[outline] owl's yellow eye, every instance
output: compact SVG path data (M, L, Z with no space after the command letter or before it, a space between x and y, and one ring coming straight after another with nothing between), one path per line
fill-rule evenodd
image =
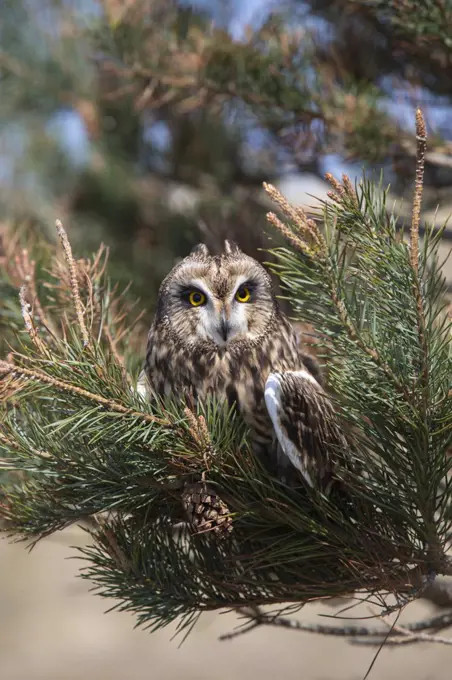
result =
M188 296L189 303L194 307L197 307L202 305L206 303L206 298L204 294L198 291L191 291Z
M235 295L235 297L238 302L245 303L249 301L251 297L251 293L248 287L244 286L240 286L237 291Z

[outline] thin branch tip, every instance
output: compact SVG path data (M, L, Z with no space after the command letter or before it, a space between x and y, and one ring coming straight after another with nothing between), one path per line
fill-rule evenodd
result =
M290 226L283 223L275 213L271 212L267 213L267 219L284 237L295 249L311 258L315 258L318 254L323 255L326 251L326 246L324 238L314 220L309 219L303 208L300 206L296 207L292 206L279 190L272 185L264 182L263 187L269 196L280 209L283 214L290 222Z
M70 281L72 296L76 312L78 323L82 337L84 347L89 346L89 335L84 318L83 307L81 299L77 277L77 271L76 264L73 257L72 250L66 231L61 221L58 218L55 222L56 229L61 241L70 277Z
M416 111L416 137L422 141L427 142L427 135L425 121L422 111L419 106Z
M415 184L412 209L412 219L410 233L410 259L413 272L413 289L416 300L418 333L420 344L422 351L422 377L426 387L428 383L428 349L426 337L426 325L424 309L424 302L421 293L421 288L419 278L419 233L423 192L426 145L427 139L425 122L422 111L419 107L416 111L416 161Z
M40 353L47 353L47 348L45 344L39 336L38 332L34 324L31 312L31 304L27 302L26 296L28 288L27 284L25 283L20 287L19 294L19 298L22 316L24 321L25 328L32 342Z
M415 184L412 209L412 216L410 236L411 261L413 269L417 275L419 264L419 231L423 191L426 145L427 139L425 121L421 110L419 107L416 111L416 165Z

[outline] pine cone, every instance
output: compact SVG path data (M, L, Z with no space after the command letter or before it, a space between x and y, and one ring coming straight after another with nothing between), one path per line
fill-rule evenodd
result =
M232 519L228 508L215 491L209 488L202 482L191 484L186 484L182 496L182 502L191 528L194 533L201 533L213 531L216 536L222 538L226 537L232 530Z

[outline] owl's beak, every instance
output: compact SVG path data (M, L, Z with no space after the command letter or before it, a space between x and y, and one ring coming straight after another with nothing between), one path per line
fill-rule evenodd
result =
M226 342L228 338L228 336L231 330L231 326L229 321L226 316L226 314L224 310L220 313L220 320L219 333L223 340Z

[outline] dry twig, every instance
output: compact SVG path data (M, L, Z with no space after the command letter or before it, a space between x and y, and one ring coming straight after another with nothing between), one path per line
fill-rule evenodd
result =
M61 240L70 276L72 294L79 326L82 335L83 343L86 348L89 344L89 334L85 323L82 303L81 301L77 277L76 268L72 252L72 249L65 230L61 221L57 219L56 224L56 228Z
M272 185L264 182L263 187L272 200L278 205L282 212L290 221L299 234L305 239L308 239L312 244L312 250L316 253L325 253L326 249L324 238L314 220L309 218L301 207L295 208L291 206L285 197ZM283 235L287 236L287 232L292 235L292 239L295 236L291 230L280 222L272 212L267 217L281 232L281 225L283 228Z
M405 644L415 642L437 642L443 644L452 644L452 639L444 638L427 631L437 631L452 625L452 611L447 612L441 615L401 626L384 622L390 630L389 635L383 628L364 626L341 626L306 622L280 616L263 613L259 608L254 610L242 609L239 613L246 618L246 622L234 630L221 636L220 640L229 640L244 634L260 626L266 626L279 627L300 632L338 637L352 638L356 644L380 645L387 637L390 644ZM359 638L366 638L360 641Z
M114 411L137 417L148 422L155 423L166 426L170 425L170 422L149 414L142 412L138 412L132 409L126 407L115 401L90 392L69 383L54 378L39 371L27 369L22 367L10 364L4 361L0 360L0 374L11 374L16 377L22 377L27 378L39 383L51 385L57 390L61 390L85 398L102 405Z
M27 288L25 284L20 288L19 295L20 305L25 327L31 340L38 351L42 354L48 354L48 349L40 337L34 325L30 311L31 305L27 302L25 297Z
M412 209L412 218L410 234L411 260L413 269L417 275L418 270L419 256L419 234L420 218L424 179L424 170L426 146L427 139L425 122L423 116L422 111L418 108L416 112L416 138L417 142L416 165L415 188Z

